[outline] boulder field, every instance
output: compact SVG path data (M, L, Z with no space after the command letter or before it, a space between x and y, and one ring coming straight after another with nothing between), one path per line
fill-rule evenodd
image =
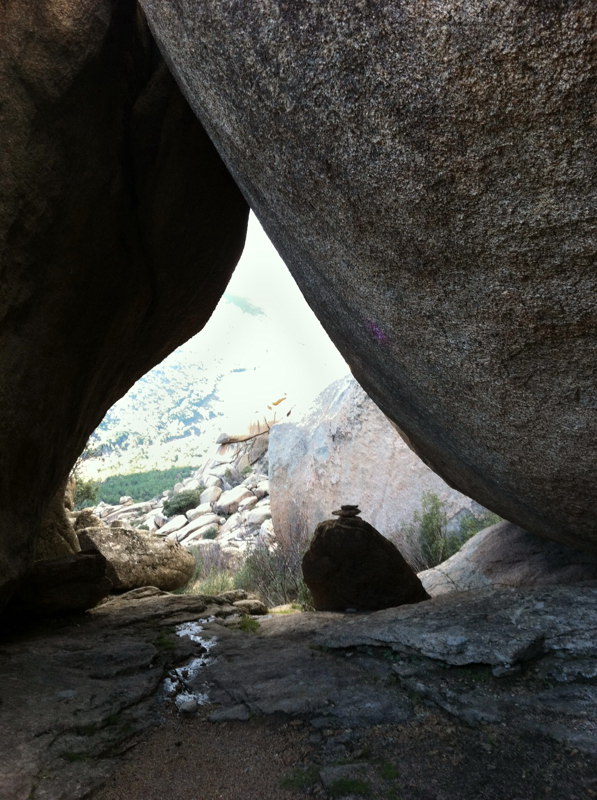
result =
M383 0L348 5L340 0L297 5L280 2L253 4L140 0L156 38L178 82L310 304L366 392L405 435L413 449L451 485L526 530L582 548L595 548L595 260L595 130L593 126L595 18L589 3L577 0L563 4L446 0L430 2Z
M3 154L0 205L0 410L3 465L0 487L0 605L32 562L42 519L87 439L106 411L142 374L204 325L221 295L243 247L248 200L288 265L307 300L371 398L398 427L416 452L452 486L530 532L580 548L596 550L594 490L595 417L594 226L594 14L587 2L550 3L492 2L381 0L350 6L335 0L299 6L280 2L254 4L142 0L154 38L133 0L94 0L28 3L14 0L0 10L0 150Z

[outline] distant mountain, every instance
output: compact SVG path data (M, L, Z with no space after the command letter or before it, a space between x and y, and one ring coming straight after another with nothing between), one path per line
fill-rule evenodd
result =
M254 422L265 417L281 419L292 413L298 416L327 383L346 371L346 367L321 329L309 330L318 321L309 322L307 336L299 330L280 332L278 320L247 298L226 294L206 328L139 380L123 398L112 407L90 439L88 450L96 455L83 461L81 472L86 477L103 478L110 475L187 465L200 465L206 453L220 433L242 433ZM314 334L317 339L317 349L310 341Z

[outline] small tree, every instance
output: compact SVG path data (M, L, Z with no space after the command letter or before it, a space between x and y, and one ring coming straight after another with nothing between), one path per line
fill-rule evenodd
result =
M418 572L436 566L458 550L462 543L457 536L448 533L447 524L447 516L444 505L438 496L430 492L424 492L421 498L421 510L414 513L412 522L403 529L400 536L395 537L403 540L405 558L407 559L414 570Z
M91 479L84 479L77 476L75 471L76 486L75 490L74 505L76 510L80 510L96 504L99 490L99 483Z
M196 490L191 490L183 491L175 495L163 503L163 513L169 517L178 514L183 514L195 507L200 503L200 496L206 487L200 487Z
M447 533L447 515L443 504L438 496L427 491L421 498L422 511L415 513L414 518L419 527L422 557L430 567L439 564L455 552L459 544L456 539Z
M431 492L424 492L421 498L421 510L414 513L412 522L400 531L393 539L413 569L417 572L434 567L454 555L463 545L468 540L480 530L501 520L496 514L487 511L478 517L467 518L460 523L458 530L452 533L448 529L448 519L444 504L438 496Z

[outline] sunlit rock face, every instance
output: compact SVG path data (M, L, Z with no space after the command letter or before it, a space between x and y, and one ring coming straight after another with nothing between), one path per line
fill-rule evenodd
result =
M590 193L594 190L593 65L593 11L584 0L564 4L446 0L298 3L282 2L240 3L141 0L155 34L178 81L291 270L308 301L370 396L404 433L415 450L452 485L529 531L582 548L596 549L594 489L595 416L594 235Z
M0 190L0 375L0 451L3 457L0 484L0 602L33 557L35 535L47 504L106 410L145 372L204 325L224 289L243 247L248 207L165 67L134 1L69 0L59 3L13 1L0 9L0 151L2 155Z

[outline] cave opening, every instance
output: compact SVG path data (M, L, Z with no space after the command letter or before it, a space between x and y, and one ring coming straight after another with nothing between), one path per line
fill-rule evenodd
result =
M349 368L306 302L292 277L255 217L251 214L243 254L221 299L205 327L137 381L125 395L113 405L91 437L78 467L80 477L101 480L110 476L187 466L199 467L219 434L243 435L251 425L297 419L327 385L349 373Z

